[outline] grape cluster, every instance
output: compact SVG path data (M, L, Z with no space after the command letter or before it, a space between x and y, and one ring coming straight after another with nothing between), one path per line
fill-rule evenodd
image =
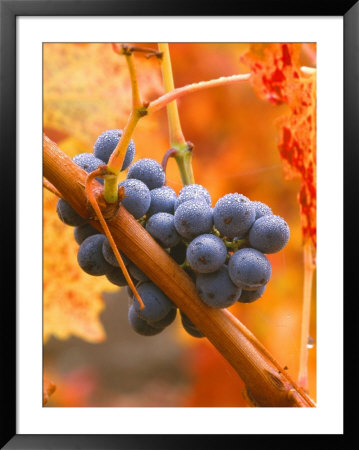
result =
M165 185L165 174L160 164L151 158L141 159L131 165L135 152L135 147L132 139L127 150L122 170L128 168L127 178L118 185L124 187L126 196L122 201L123 206L144 226L147 231L189 275L195 283L200 298L208 306L214 308L226 308L238 302L250 303L262 297L272 272L271 265L266 255L280 251L288 242L290 233L288 225L282 217L274 214L268 205L258 201L252 201L242 194L236 193L227 194L220 198L213 207L211 197L207 189L198 183L184 186L177 196L174 190ZM105 275L110 282L118 286L128 285L107 239L78 215L68 203L61 199L57 203L58 216L66 224L74 227L74 238L80 246L77 257L79 266L87 273L94 276ZM121 254L128 271L145 306L142 310L131 290L127 287L130 300L128 320L135 332L145 336L158 334L175 320L177 307L129 258ZM74 157L74 162L89 173L100 165L107 163L122 134L122 130L108 130L100 135L94 144L94 153L84 153ZM181 310L180 312L182 325L191 336L200 337L204 336Z

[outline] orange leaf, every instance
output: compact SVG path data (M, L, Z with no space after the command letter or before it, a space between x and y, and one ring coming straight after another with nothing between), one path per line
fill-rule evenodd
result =
M43 406L45 406L47 404L49 397L53 394L56 389L56 385L45 376L43 378Z
M44 269L43 324L44 342L52 335L63 340L74 334L90 342L99 342L105 340L105 334L99 316L104 307L104 303L101 294L104 290L111 291L119 289L110 283L105 277L92 277L81 270L77 263L77 256L78 245L74 239L73 234L74 228L64 225L59 219L56 212L57 197L44 189Z

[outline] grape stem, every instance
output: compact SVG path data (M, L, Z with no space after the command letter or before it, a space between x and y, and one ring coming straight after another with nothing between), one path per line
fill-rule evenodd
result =
M43 180L43 187L44 187L51 192L57 196L57 197L62 198L62 196L60 192L47 180L44 177Z
M115 203L117 200L117 182L118 176L122 168L128 146L130 142L133 132L140 118L146 114L146 108L142 106L133 110L130 115L121 137L109 160L107 167L108 167L109 175L105 176L104 193L105 200L109 203Z
M301 328L300 358L298 377L298 383L304 390L308 390L308 343L310 324L310 316L311 304L312 288L313 274L315 269L315 265L313 259L313 248L310 240L307 240L304 245L303 249L304 261L304 274L303 297Z
M169 103L167 105L167 112L169 125L170 145L174 148L179 149L186 146L186 141L183 134L180 122L176 98ZM170 56L169 47L168 43L158 43L159 50L163 53L162 62L162 74L164 85L165 92L167 93L171 92L175 90L174 83L171 60Z
M132 93L132 106L133 110L142 106L142 104L138 83L137 76L136 72L133 58L132 53L124 53L128 67L129 72L130 76Z
M192 155L193 145L185 141L180 121L177 102L175 99L167 104L167 110L169 133L170 146L178 151L174 155L181 176L182 184L185 185L194 183L194 178L192 166ZM169 93L175 90L169 46L168 43L159 43L158 46L163 55L162 62L162 75L164 84L165 92Z
M115 51L125 56L128 68L131 83L132 99L132 110L122 136L112 154L108 163L108 166L110 174L105 177L104 194L105 200L109 203L114 203L117 201L118 183L118 176L122 168L126 154L127 148L134 130L138 121L143 115L147 114L146 109L142 102L138 84L138 81L133 56L133 51L141 49L138 47L133 47L123 44L118 48L117 44L113 44L112 46Z
M172 148L168 150L163 157L161 165L164 172L166 172L167 166L168 161L170 157L175 157L176 153L177 155L178 150L174 148Z
M111 220L103 221L110 231L117 248L122 251L171 299L209 340L238 373L258 406L281 407L315 407L314 403L310 398L289 376L285 371L264 348L242 323L227 310L207 307L200 299L193 281L147 232L120 203L118 212ZM45 135L43 146L44 175L63 195L64 200L68 201L78 214L87 219L88 223L103 233L102 223L89 217L94 211L88 209L87 191L83 189L88 174L79 167L50 140ZM103 186L96 180L92 180L92 191L99 191L98 203L100 202ZM107 208L112 208L109 204L100 207L103 218L108 216Z
M198 92L213 87L223 86L227 85L236 84L249 80L251 74L239 74L225 77L221 77L217 79L213 79L208 81L203 81L184 86L180 88L177 88L168 93L164 94L157 99L151 102L148 109L148 114L150 114L161 109L163 107L169 103L174 100L182 97L186 95Z
M140 46L126 44L112 43L112 47L115 53L116 53L123 56L125 50L130 53L138 52L139 53L145 53L146 58L150 58L150 57L154 56L161 60L162 56L162 52L156 50L148 47L144 47Z
M223 239L223 241L227 248L229 248L235 252L237 251L244 246L247 242L247 240L245 239L239 239L235 241L228 241L225 239Z

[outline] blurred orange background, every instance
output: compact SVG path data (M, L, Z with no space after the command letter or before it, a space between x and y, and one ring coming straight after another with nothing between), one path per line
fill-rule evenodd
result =
M163 406L248 407L242 395L244 385L232 367L207 340L191 338L182 328L179 318L161 334L149 338L136 335L127 323L127 296L125 290L112 286L102 277L91 277L81 271L76 262L77 245L73 238L73 229L62 224L56 215L56 197L44 191L44 373L56 386L56 392L49 398L48 406ZM235 85L217 87L181 98L178 103L180 117L185 138L194 144L193 170L196 182L205 185L212 197L212 205L226 193L237 192L268 204L275 214L282 216L290 226L291 234L288 244L281 252L268 256L272 265L272 277L262 298L251 304L237 304L229 308L266 347L296 381L298 375L303 284L303 247L297 198L300 180L284 180L278 145L277 118L289 113L288 105L274 105L258 97L248 82ZM131 107L131 93L129 77L124 58L114 53L110 44L50 44L44 44L43 55L44 131L65 152L71 156L83 152L90 152L98 135L107 129L124 127ZM249 72L239 58L248 51L250 44L170 44L175 87L217 77ZM133 137L136 147L135 160L149 156L160 162L169 147L166 110L140 120ZM159 61L137 53L135 59L143 99L152 100L163 93ZM310 344L308 365L309 395L316 400L316 345ZM182 186L174 159L169 161L166 182L178 192ZM310 337L316 342L316 299L314 278L310 330ZM301 56L303 65L311 65L313 54L303 51ZM154 44L144 44L156 48Z

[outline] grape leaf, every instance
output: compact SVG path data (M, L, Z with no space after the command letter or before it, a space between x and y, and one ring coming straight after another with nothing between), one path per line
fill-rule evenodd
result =
M253 44L248 52L242 57L242 61L249 66L252 74L250 80L259 97L267 100L276 105L286 103L290 108L290 114L280 118L277 122L279 133L279 140L278 145L283 164L284 172L287 179L298 177L302 180L298 198L300 206L302 233L304 240L311 239L316 248L316 77L315 72L306 75L301 69L300 59L302 44L274 43L276 44Z
M50 396L55 392L56 388L55 384L51 381L45 376L43 378L43 406L45 406L48 402Z
M56 143L69 137L77 140L90 151L97 136L105 130L113 128L122 128L126 124L131 108L131 89L130 80L125 58L115 53L109 43L80 44L46 43L43 49L43 73L44 87L43 91L44 111L43 119L45 131ZM140 89L144 100L151 101L163 92L159 63L153 59L148 60L142 55L136 56L136 64ZM147 125L144 120L144 129Z
M72 335L80 337L90 342L102 342L105 338L105 333L98 316L105 306L101 294L104 290L113 292L119 288L113 285L104 277L92 277L81 270L77 263L77 257L78 245L74 239L73 234L74 228L64 225L59 219L56 212L57 197L44 189L43 250L44 254L43 267L44 271L43 292L43 335L45 343L52 334L61 339L65 339Z

